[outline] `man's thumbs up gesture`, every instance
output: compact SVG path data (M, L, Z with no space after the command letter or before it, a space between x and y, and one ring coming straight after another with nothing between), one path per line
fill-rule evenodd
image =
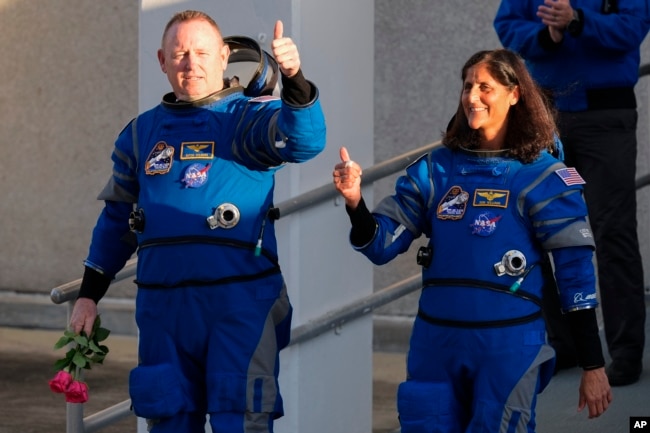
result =
M274 32L274 38L272 42L272 51L280 69L281 73L287 77L292 77L297 74L300 68L300 59L297 47L290 37L283 37L283 25L282 21L278 20L275 25Z

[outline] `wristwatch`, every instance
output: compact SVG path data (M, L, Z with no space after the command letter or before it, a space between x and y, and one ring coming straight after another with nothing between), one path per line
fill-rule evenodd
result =
M568 23L567 30L570 35L575 37L580 35L582 33L583 27L582 15L582 11L578 9L573 9L573 19Z

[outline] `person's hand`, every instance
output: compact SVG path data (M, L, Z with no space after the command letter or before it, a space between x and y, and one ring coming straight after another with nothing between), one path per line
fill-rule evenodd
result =
M78 298L75 302L69 324L70 328L75 334L79 334L83 330L86 334L86 336L90 336L92 331L95 319L97 315L97 305L92 299L86 298Z
M361 180L362 170L359 164L351 160L346 147L340 147L340 156L341 162L335 165L333 173L333 182L336 189L345 199L346 205L355 210L361 199Z
M272 48L273 54L278 64L281 73L287 77L292 77L297 74L300 68L300 59L297 47L291 38L283 37L283 25L282 21L278 20L275 25L274 32L274 38L272 42Z
M589 413L589 418L594 418L603 414L607 409L613 398L610 386L605 371L604 367L593 370L583 371L579 391L579 398L578 411L582 411L587 405Z
M541 19L543 24L548 26L550 35L553 41L557 43L561 42L564 36L564 31L573 18L573 9L570 4L569 0L544 0L544 4L539 6L536 15Z

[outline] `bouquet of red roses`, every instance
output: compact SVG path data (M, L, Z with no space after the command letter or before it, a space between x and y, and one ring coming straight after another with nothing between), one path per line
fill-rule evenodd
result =
M85 403L88 399L88 385L82 381L82 370L91 369L93 364L102 364L109 350L107 346L99 344L111 334L108 329L101 327L101 321L99 315L95 319L91 335L87 336L83 330L80 334L76 334L69 330L64 331L63 335L54 346L55 351L72 343L75 345L66 353L65 357L56 361L54 367L57 373L49 382L50 389L56 393L63 393L67 403Z

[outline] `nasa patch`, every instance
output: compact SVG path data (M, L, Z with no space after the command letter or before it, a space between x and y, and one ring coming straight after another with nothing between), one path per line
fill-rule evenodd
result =
M479 213L470 226L472 233L481 236L488 236L494 233L497 227L498 222L502 216L498 216L493 213L488 211L488 212Z
M185 188L198 188L204 185L208 178L208 171L212 164L193 163L185 169L183 177L181 180Z

